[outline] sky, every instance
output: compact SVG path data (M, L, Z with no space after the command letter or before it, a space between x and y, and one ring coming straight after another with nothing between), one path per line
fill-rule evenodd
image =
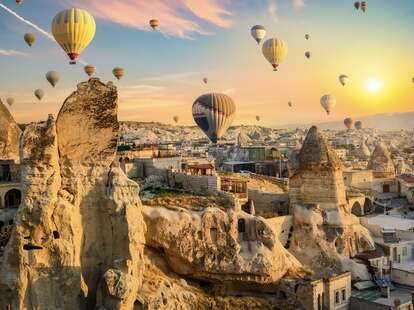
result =
M194 125L191 113L192 104L199 95L210 92L221 92L230 96L236 103L237 113L234 124L258 124L255 115L261 115L260 125L282 128L284 124L316 123L388 112L413 111L414 87L412 80L414 73L412 30L414 26L414 1L400 0L369 0L367 13L355 10L352 0L329 1L325 0L77 0L26 0L19 6L12 0L0 0L0 98L4 101L11 96L15 98L15 104L9 109L18 122L46 120L48 114L57 114L64 100L80 82L87 80L82 63L69 65L67 57L50 35L51 21L56 13L66 8L75 7L85 9L94 16L97 26L95 38L81 56L82 62L96 65L98 77L103 81L113 80L119 91L119 120L171 122L174 115L180 115L180 125ZM258 23L267 27L267 38L275 37L283 40L289 45L289 53L278 72L273 72L271 66L262 55L261 49L250 35L250 28ZM320 98L327 93L337 97L337 106L328 117L321 107ZM56 88L52 88L45 79L45 73L51 70L59 71L62 77ZM22 38L27 31L37 35L37 41L30 49ZM116 82L111 70L117 66L125 68L125 78ZM34 97L33 90L42 88L46 94L41 103ZM148 25L148 20L158 18L161 26L154 32ZM344 87L337 81L340 74L349 75L350 82ZM304 54L309 50L312 55L308 61ZM204 77L208 77L208 85L201 82ZM310 34L310 40L305 40L305 33ZM288 101L292 101L293 107L289 109ZM378 89L371 89L376 82Z

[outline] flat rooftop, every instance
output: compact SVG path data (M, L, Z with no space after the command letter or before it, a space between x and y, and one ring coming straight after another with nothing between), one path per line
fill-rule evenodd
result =
M389 215L379 214L381 215L370 216L365 218L367 219L369 224L372 224L377 225L383 228L383 229L404 230L414 230L414 220L400 217L397 217Z

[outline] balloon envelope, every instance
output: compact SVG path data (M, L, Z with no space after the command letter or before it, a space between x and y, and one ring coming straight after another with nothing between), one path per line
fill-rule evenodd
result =
M261 118L258 114L256 117L257 122L258 121L262 120L261 119Z
M326 95L322 96L320 101L321 105L327 113L329 115L331 111L336 105L336 97L332 95Z
M85 10L75 8L71 8L59 12L54 18L52 22L52 33L55 39L71 60L71 64L75 63L75 61L86 47L88 46L95 36L96 26L94 18Z
M354 6L356 9L357 10L359 10L360 6L360 2L356 2L355 1Z
M159 28L159 20L155 19L151 19L149 22L149 23L153 30L155 30L158 26Z
M60 74L56 71L50 71L46 73L46 78L50 84L51 84L54 88L59 81L60 79Z
M264 26L260 25L256 25L252 27L250 32L252 36L259 45L260 43L266 35L266 29Z
M361 1L360 6L361 9L364 13L367 9L368 5L367 1Z
M10 107L11 106L13 105L15 100L14 99L13 97L9 97L6 99L6 101Z
M311 56L311 54L308 50L306 53L305 51L305 56L309 59Z
M345 125L347 129L351 129L354 122L353 119L348 117L349 118L345 118L344 121L344 125Z
M193 104L192 108L192 112L194 120L198 126L214 144L224 135L231 124L235 116L236 108L234 101L228 95L217 93L208 93L197 98Z
M349 77L346 75L340 75L339 78L340 83L344 86L346 85L349 80Z
M173 119L175 123L178 123L179 119L179 117L178 116L174 116Z
M305 39L308 40L309 40L310 36L309 34L305 34Z
M356 121L354 127L355 125L355 128L359 130L360 129L362 129L362 122L360 121Z
M25 41L29 46L30 47L36 42L36 38L35 34L31 33L27 33L24 35L24 39Z
M92 65L86 65L84 68L85 73L90 77L95 73L95 67Z
M124 69L119 67L115 67L113 70L113 74L119 81L124 75Z
M283 61L286 57L288 53L288 48L287 44L283 41L279 39L276 38L272 38L265 41L262 47L262 52L264 56L270 63L273 67L276 72L279 65L279 64L283 62Z
M41 89L36 89L34 92L34 93L36 97L39 101L43 99L42 98L44 97L44 91Z
M208 83L208 79L207 78L203 78L203 81L206 85Z

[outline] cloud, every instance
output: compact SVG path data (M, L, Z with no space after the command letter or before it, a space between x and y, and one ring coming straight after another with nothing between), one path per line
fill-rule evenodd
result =
M277 1L275 0L268 0L268 12L271 18L276 22L278 22L278 10Z
M0 49L0 56L9 56L24 57L28 56L28 54L18 51L14 50L10 50Z
M53 36L48 32L35 24L24 18L9 8L4 5L0 3L0 7L2 8L21 21L35 29L50 39L50 40L55 41Z
M166 34L182 38L192 39L193 34L207 35L211 33L201 26L201 22L208 22L219 27L228 27L232 26L231 13L226 9L226 5L230 0L154 0L87 0L63 0L65 3L87 9L94 16L111 22L125 26L147 31L152 31L148 24L150 19L155 18L160 20L159 32L160 31Z
M293 5L295 9L300 9L304 7L305 5L305 0L293 0Z

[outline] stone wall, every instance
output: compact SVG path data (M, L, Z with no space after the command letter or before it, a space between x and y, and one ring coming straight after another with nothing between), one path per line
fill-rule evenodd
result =
M261 216L268 217L272 217L278 215L282 216L283 215L287 215L289 212L289 195L286 193L278 193L264 192L253 189L248 189L248 198L254 202L256 214Z
M167 179L169 186L178 189L182 189L187 191L199 193L204 194L216 194L220 189L220 177L216 176L217 175L209 176L205 175L201 176L195 175L189 175L184 173L168 171L167 174Z

